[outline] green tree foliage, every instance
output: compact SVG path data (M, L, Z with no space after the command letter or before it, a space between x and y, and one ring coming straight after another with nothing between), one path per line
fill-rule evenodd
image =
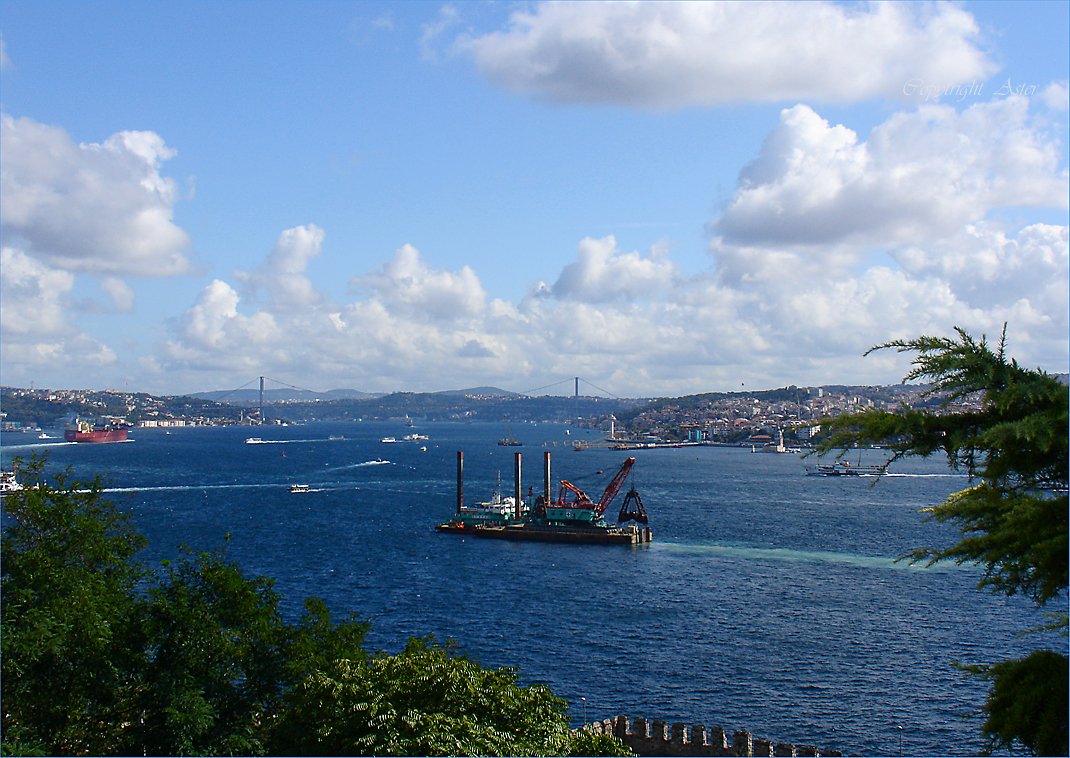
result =
M285 753L308 755L567 755L574 749L593 755L629 755L617 740L591 741L595 735L574 735L568 728L567 705L542 686L519 686L515 669L485 669L447 646L440 646L427 639L413 639L399 655L380 655L365 661L336 660L328 669L316 672L291 693L291 702L278 729L277 747Z
M979 342L959 328L955 337L927 337L886 343L870 350L889 349L917 354L905 381L921 379L931 382L931 395L943 399L935 410L902 409L896 413L877 409L825 420L832 432L821 444L820 451L844 450L857 444L886 443L894 452L890 463L905 456L946 454L951 466L968 474L972 485L927 511L927 518L958 525L961 539L948 547L921 547L907 556L913 561L975 563L984 569L980 587L1009 595L1022 594L1040 606L1065 597L1068 581L1068 408L1070 401L1067 385L1042 371L1025 369L1005 356L1006 329L994 350L983 337ZM987 719L983 728L992 748L1019 744L1043 754L1068 754L1066 654L1043 650L1020 661L1009 661L976 671L992 679L992 690L985 707ZM1055 625L1066 635L1067 615L1061 612Z
M37 748L47 754L106 754L119 745L133 715L129 709L137 686L128 674L143 664L136 640L138 603L131 590L145 577L142 568L131 560L146 543L125 518L102 499L99 480L79 491L66 475L60 475L55 486L45 484L3 497L5 528L2 541L0 656L4 747ZM21 475L24 482L40 479L41 463L35 462Z
M1001 662L978 672L994 681L986 703L987 719L984 726L990 752L999 749L1013 751L1019 743L1035 755L1052 756L1067 755L1068 681L1070 677L1067 656L1048 650L1038 650L1023 659Z
M271 579L244 577L238 567L214 553L186 554L153 573L135 559L147 542L103 496L99 481L85 487L61 475L52 486L42 480L43 462L34 460L20 475L41 484L3 497L2 580L2 752L6 754L85 755L510 754L628 754L619 740L569 731L566 704L543 687L520 687L512 669L487 670L446 647L416 639L400 654L371 656L363 649L367 626L353 615L335 622L322 601L310 598L298 623L283 620Z

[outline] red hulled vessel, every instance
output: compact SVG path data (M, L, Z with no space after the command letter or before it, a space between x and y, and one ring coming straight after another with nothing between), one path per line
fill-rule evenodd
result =
M124 426L119 426L108 424L100 426L95 426L86 421L76 419L74 423L65 430L64 439L69 442L88 443L102 443L127 441L128 436L128 428Z

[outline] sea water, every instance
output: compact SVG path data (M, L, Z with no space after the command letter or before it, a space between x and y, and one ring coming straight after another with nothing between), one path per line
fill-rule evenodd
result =
M126 444L76 445L8 433L1 442L5 469L14 455L47 454L50 471L69 468L78 478L102 477L110 497L152 542L144 557L153 564L185 548L222 550L248 574L273 577L285 614L296 619L307 596L322 597L338 617L353 612L371 622L370 647L397 652L411 635L456 640L463 652L486 666L516 666L523 684L542 683L570 702L574 723L625 714L746 731L770 739L863 754L976 755L986 683L962 673L955 664L991 664L1042 645L1065 649L1061 637L1017 634L1043 622L1030 603L977 590L977 567L912 565L898 558L918 546L947 546L957 538L954 526L924 520L920 511L968 484L941 460L907 459L882 478L808 476L800 455L752 453L749 448L697 447L628 451L596 447L575 452L572 442L599 439L598 432L546 424L510 428L523 447L497 446L504 429L487 423L420 423L410 428L399 422L135 430ZM638 458L631 477L649 514L655 542L636 547L516 543L436 533L433 526L450 516L456 504L456 453L465 451L465 501L488 500L500 475L505 495L513 492L514 453L522 453L523 491L542 492L542 452L550 451L553 480L568 479L596 497L627 455ZM867 449L856 462L881 463L886 452ZM429 436L427 441L403 441L411 431ZM311 492L290 493L293 483L309 484Z

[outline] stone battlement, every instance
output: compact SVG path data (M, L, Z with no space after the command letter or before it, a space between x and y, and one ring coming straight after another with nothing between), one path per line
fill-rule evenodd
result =
M728 734L721 728L708 729L703 725L689 725L679 722L670 724L661 720L650 721L641 717L632 720L622 715L615 718L589 724L585 728L596 733L611 735L619 739L640 756L761 756L765 757L782 756L842 756L841 752L811 747L770 741L743 731L733 732L730 743Z

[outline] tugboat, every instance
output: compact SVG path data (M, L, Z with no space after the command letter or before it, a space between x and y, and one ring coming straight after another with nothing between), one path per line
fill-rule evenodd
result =
M128 441L128 427L120 425L107 424L95 425L87 421L76 418L72 424L65 430L64 438L67 442L86 443L107 443Z

